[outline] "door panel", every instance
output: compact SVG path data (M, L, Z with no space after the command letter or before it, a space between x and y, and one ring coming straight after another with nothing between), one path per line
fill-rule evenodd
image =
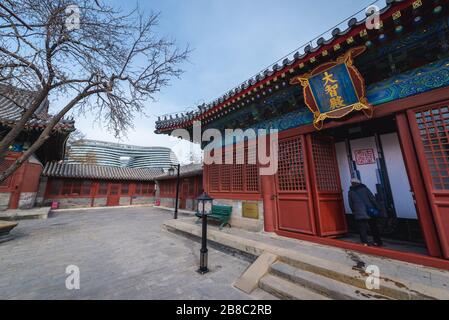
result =
M120 189L121 185L119 184L111 184L107 200L107 206L119 206L120 204Z
M281 230L309 234L316 235L316 230L313 214L313 208L310 195L310 191L307 162L305 155L305 140L303 136L299 136L285 139L279 141L279 167L276 176L277 202L278 228Z
M445 103L408 111L408 116L420 164L422 169L428 196L431 200L434 218L439 236L443 253L446 258L449 258L449 103Z
M388 173L389 181L391 188L395 211L398 218L414 219L418 219L410 184L408 179L403 178L408 176L405 166L402 152L397 133L393 133L380 136L384 156Z
M335 144L332 138L328 137L309 136L307 137L309 153L307 154L311 155L311 164L312 182L318 228L320 236L335 236L347 233L347 227L344 204L342 194L338 163L336 155Z

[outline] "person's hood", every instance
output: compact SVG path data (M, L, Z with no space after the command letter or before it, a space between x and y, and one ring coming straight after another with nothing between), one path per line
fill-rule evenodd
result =
M367 187L363 184L357 184L359 185L352 186L350 187L350 191L355 191L366 188Z

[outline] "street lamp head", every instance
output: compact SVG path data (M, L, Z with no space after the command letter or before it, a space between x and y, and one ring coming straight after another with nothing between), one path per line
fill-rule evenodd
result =
M202 215L210 215L212 212L213 205L213 201L214 199L210 197L207 193L204 193L197 199L198 203L198 213Z
M168 170L169 175L172 176L174 175L175 169L172 167L171 166Z

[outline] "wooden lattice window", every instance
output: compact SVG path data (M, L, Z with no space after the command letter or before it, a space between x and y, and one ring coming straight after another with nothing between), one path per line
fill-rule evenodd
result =
M220 190L220 176L219 165L215 164L213 164L209 166L209 183L211 191L215 192L219 192Z
M195 197L195 180L194 178L190 178L188 181L188 195L193 197L194 195Z
M255 192L259 190L259 174L258 165L253 163L257 158L257 149L255 148L248 148L245 152L246 159L245 166L246 166L245 171L245 178L246 190L250 192Z
M100 182L98 191L98 195L107 195L108 193L108 183L106 182Z
M420 135L424 146L424 150L433 182L433 185L436 190L449 190L449 106L441 106L424 111L416 112L416 118L420 132Z
M61 180L50 180L49 185L48 194L51 196L58 196L60 195L63 183L63 181Z
M220 177L221 187L221 191L226 192L232 191L231 190L231 172L233 168L233 165L225 164L224 164L220 166L221 172Z
M84 181L82 182L81 191L81 195L90 196L92 187L92 181Z
M232 172L232 189L233 191L242 192L244 191L244 179L243 181L244 173L244 165L242 164L244 160L244 155L242 160L240 158L237 154L237 153L234 147L233 154L233 162L234 164Z
M316 176L316 180L317 186L319 191L333 191L337 192L340 190L338 174L339 169L336 160L334 146L331 142L327 141L317 138L313 138L312 143L313 156L315 167Z
M286 140L279 142L279 165L277 179L278 177L278 186L281 191L306 191L307 189L305 174L304 152L300 136L295 138Z
M208 170L207 169L209 187L211 192L219 192L230 193L234 192L239 193L255 193L259 192L260 188L259 168L257 162L257 148L244 148L244 154L237 153L237 148L233 148L233 164L225 164L225 156L223 156L223 164L213 164L207 166Z
M173 181L169 182L170 184L170 192L169 190L170 195L174 195L176 194L177 182L178 181Z
M129 193L129 184L127 183L122 183L121 186L121 195L128 195ZM142 195L144 193L143 189L142 191Z

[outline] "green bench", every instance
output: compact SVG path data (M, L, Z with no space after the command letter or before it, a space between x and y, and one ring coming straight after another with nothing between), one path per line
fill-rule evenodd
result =
M224 229L222 228L226 226L232 227L229 223L232 213L232 207L228 206L224 206L214 205L212 208L212 212L209 216L208 214L208 219L211 219L220 222L221 224L219 228L220 230ZM202 216L200 213L196 213L196 216L200 219L196 222L199 223L202 218Z

